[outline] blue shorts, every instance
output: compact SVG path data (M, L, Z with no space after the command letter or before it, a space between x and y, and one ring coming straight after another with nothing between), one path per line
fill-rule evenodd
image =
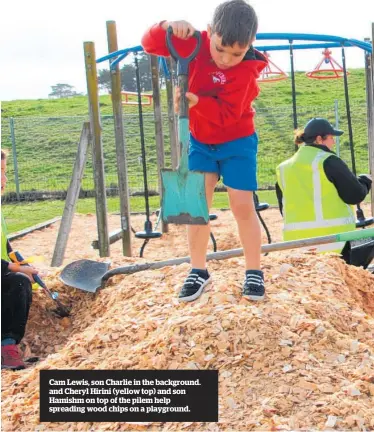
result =
M224 185L231 188L239 190L253 191L257 191L257 178L256 174L257 168L257 156L258 138L256 133L247 137L241 138L221 144L216 144L212 145L200 143L190 134L189 161L189 170L207 173L217 173L219 179L222 175Z

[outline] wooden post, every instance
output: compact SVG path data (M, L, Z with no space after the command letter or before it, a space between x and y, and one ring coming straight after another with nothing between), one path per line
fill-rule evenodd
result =
M153 101L155 124L155 132L157 155L158 179L158 188L160 195L160 206L162 201L162 188L161 175L160 170L165 166L164 157L164 152L163 131L162 122L161 101L161 97L159 85L159 79L158 60L157 56L151 55L151 69L152 79L153 97ZM162 233L168 232L168 228L166 223L162 222Z
M94 180L96 199L96 212L98 233L99 249L99 253L101 257L106 257L110 256L109 239L107 217L107 208L103 152L102 141L102 132L99 107L98 87L95 48L94 42L84 42L84 49L86 73L87 87L89 103L90 125L93 145L92 148Z
M365 52L365 61L366 83L367 112L368 132L368 140L369 162L369 167L372 179L374 180L374 23L372 23L372 53ZM371 189L371 211L373 217L374 215L374 186ZM370 42L370 39L364 39L369 42Z
M166 60L167 65L170 74L169 78L166 77L167 106L168 108L168 119L169 131L171 154L171 158L172 168L175 169L177 168L179 161L179 153L177 135L177 127L175 114L174 109L173 81L172 76L172 58L168 57Z
M18 163L17 158L16 143L14 125L14 119L12 116L10 119L10 127L12 146L13 161L14 167L14 175L15 179L16 191L17 201L20 201L20 189L19 182Z
M62 264L71 228L76 205L78 199L87 158L87 154L90 142L90 124L86 121L83 125L72 175L67 195L63 214L56 242L51 265L53 267L57 267Z
M123 230L122 241L123 256L132 256L131 239L130 205L127 172L126 147L124 132L121 87L121 78L119 65L118 62L114 69L110 69L111 75L111 93L114 119L115 141L116 146L117 168L120 207L121 221L121 229ZM109 53L118 51L118 47L116 25L115 21L106 21L107 29L108 49ZM114 60L113 58L110 63Z

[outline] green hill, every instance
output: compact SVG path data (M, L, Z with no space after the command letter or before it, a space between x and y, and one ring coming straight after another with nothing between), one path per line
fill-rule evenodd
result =
M40 100L20 100L2 103L2 148L11 148L10 117L13 119L21 191L66 190L69 184L73 164L83 121L88 120L88 108L87 97L80 96L66 99ZM291 80L282 81L269 83L261 83L261 95L256 101L255 106L257 111L256 124L260 140L259 151L259 186L264 189L275 184L275 166L294 152ZM349 143L344 97L343 80L313 80L306 78L304 73L296 73L296 92L298 112L298 125L303 126L312 116L323 116L335 123L334 103L337 99L339 106L339 125L345 132L340 142L341 156L350 164ZM365 82L365 74L363 69L351 70L348 79L357 167L358 171L363 172L368 171L367 154L367 128ZM137 106L124 106L124 116L128 161L129 184L131 192L142 191L142 175L140 141ZM110 97L106 95L100 97L107 186L115 186L117 182L113 117ZM153 108L144 106L148 172L150 188L157 189L156 153L154 135ZM163 128L167 165L170 159L165 91L162 91L164 120ZM92 164L89 156L83 188L92 189ZM9 180L8 191L15 191L12 163L9 163Z

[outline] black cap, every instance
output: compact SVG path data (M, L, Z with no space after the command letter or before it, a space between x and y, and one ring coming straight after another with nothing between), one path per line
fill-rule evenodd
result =
M304 129L304 142L312 141L318 136L327 136L325 135L341 136L344 132L340 130L335 129L326 119L320 118L312 118L306 125Z

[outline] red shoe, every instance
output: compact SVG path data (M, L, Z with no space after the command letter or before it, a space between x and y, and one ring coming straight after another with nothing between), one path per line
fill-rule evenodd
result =
M25 369L25 364L23 361L17 345L9 345L1 346L1 369L5 369L18 370Z

